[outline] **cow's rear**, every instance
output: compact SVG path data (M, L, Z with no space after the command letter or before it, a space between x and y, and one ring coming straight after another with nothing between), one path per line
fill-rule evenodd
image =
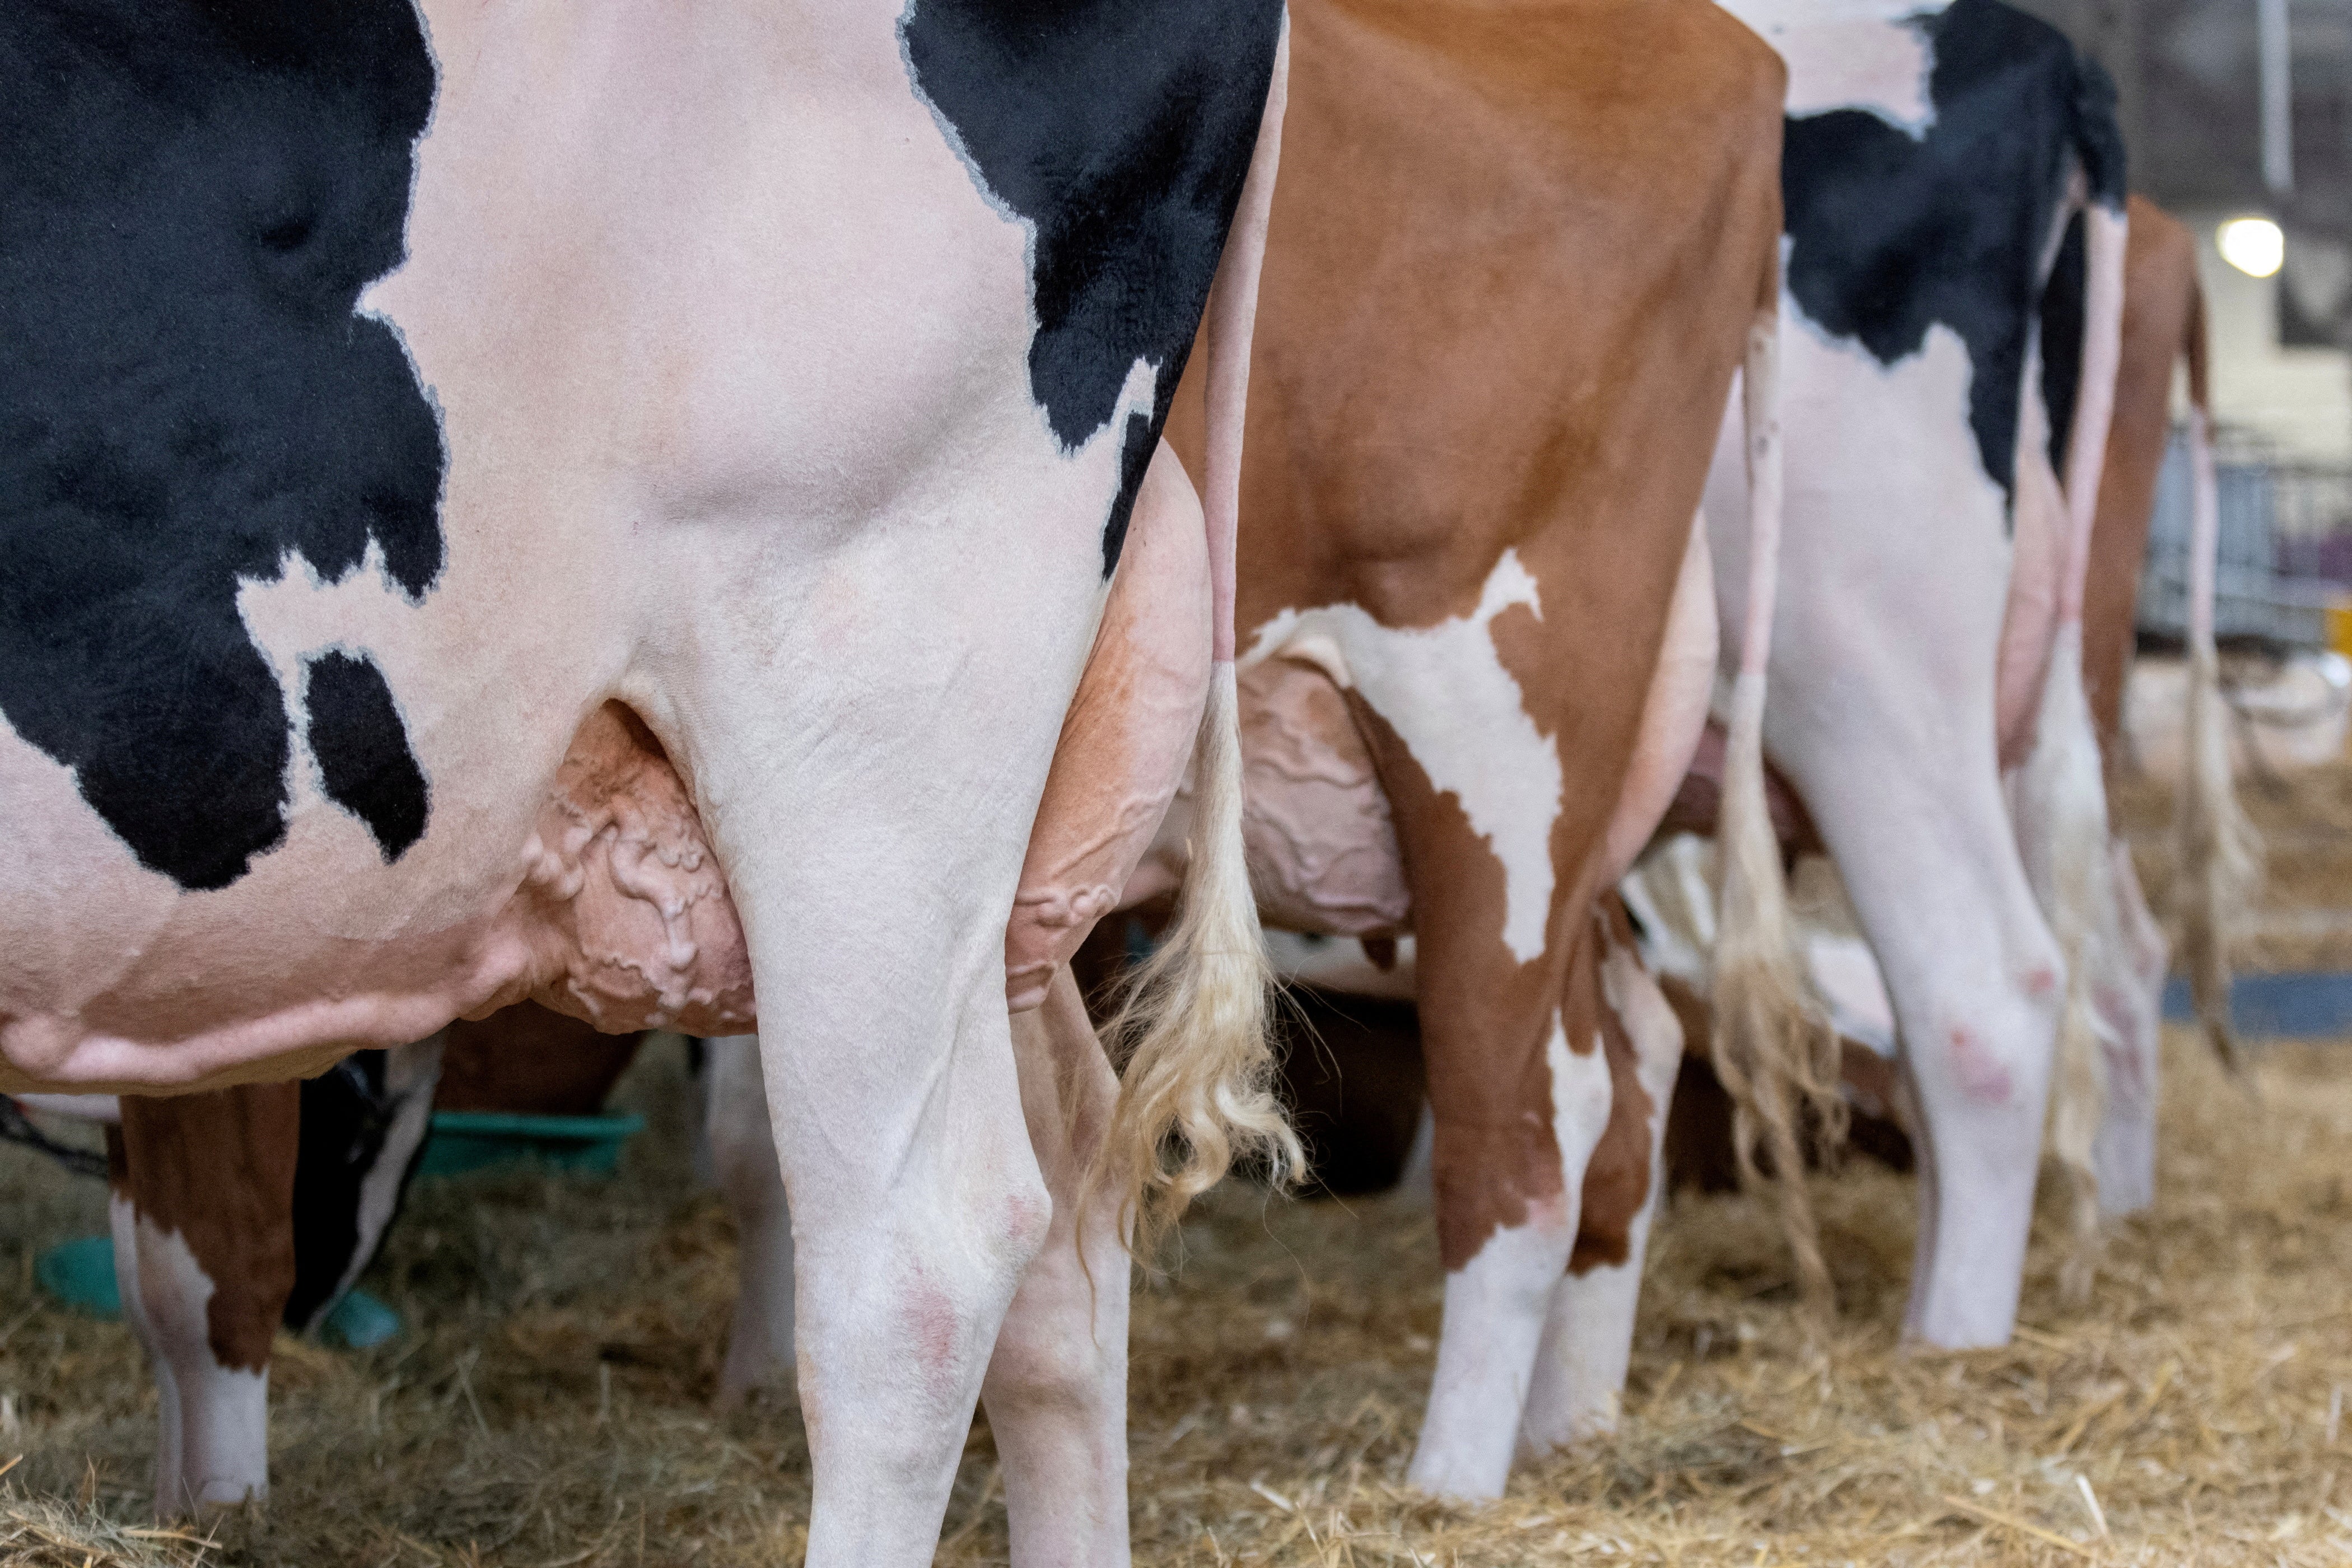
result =
M1006 930L1047 772L1258 146L1284 20L1274 0L1191 6L1067 0L1011 15L977 0L521 10L399 0L236 7L100 4L20 5L0 23L0 305L12 351L1 377L0 817L0 1047L6 1082L181 1089L282 1077L531 994L604 1026L740 1029L765 997L764 1072L801 1243L803 1389L819 1472L811 1561L928 1562L956 1448L1009 1305L1014 1328L989 1386L1017 1512L1064 1547L1124 1532L1123 1487L1101 1415L1109 1363L1087 1370L1087 1431L1071 1436L1073 1368L1027 1352L1042 1342L1119 1337L1055 1275L1013 1299L1086 1163L1060 1085L1100 1091L1102 1055L1054 984L1016 1029L1007 1005ZM1264 1049L1247 1010L1176 1041L1196 1151L1258 1116L1243 1086ZM1229 361L1246 334L1253 273L1221 289Z

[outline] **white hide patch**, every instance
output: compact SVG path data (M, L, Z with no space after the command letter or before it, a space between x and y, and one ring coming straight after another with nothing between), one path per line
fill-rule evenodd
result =
M388 1050L385 1060L386 1092L397 1106L376 1161L362 1178L353 1252L329 1300L338 1300L349 1292L373 1256L397 1209L407 1168L428 1131L434 1094L440 1074L446 1035L437 1033L426 1040Z
M1918 352L1885 365L1857 342L1828 334L1784 290L1782 312L1803 326L1783 336L1783 395L1790 429L1790 513L1826 504L1876 507L1874 523L1933 540L1935 529L1984 524L1981 538L2001 542L2001 580L2009 579L2009 502L2000 486L1984 468L1970 420L1973 367L1965 340L1942 321L1930 323ZM1838 595L1863 592L1862 586L1845 583L1835 589ZM1884 551L1869 555L1893 568L1894 559ZM1790 611L1783 608L1776 627L1786 627Z
M177 1444L166 1436L162 1452L178 1459L178 1475L158 1474L158 1487L167 1497L176 1490L184 1505L228 1505L268 1495L268 1371L225 1367L215 1360L209 1342L208 1304L215 1288L182 1236L139 1215L133 1220L137 1254L133 1288L139 1295L147 1351L155 1361L159 1383L168 1380L177 1397L165 1403L164 1420L178 1416Z
M1725 7L1756 31L1781 55L1790 71L1785 112L1797 118L1845 108L1867 110L1916 138L1923 138L1936 119L1928 88L1934 56L1922 29L1910 22L1944 9L1934 0L1729 0Z
M1526 1223L1496 1230L1465 1265L1445 1277L1440 1346L1423 1433L1408 1474L1412 1484L1443 1496L1486 1500L1501 1495L1519 1435L1512 1412L1524 1412L1550 1305L1576 1237L1582 1175L1608 1121L1614 1089L1598 1035L1589 1054L1572 1052L1556 1015L1546 1048L1564 1186L1561 1198L1533 1205Z
M1546 1052L1550 1073L1554 1131L1570 1188L1580 1190L1583 1172L1608 1124L1613 1101L1613 1083L1601 1035L1596 1033L1590 1050L1580 1054L1570 1049L1563 1028L1556 1021Z
M1520 963L1541 956L1555 879L1549 839L1564 795L1563 773L1555 744L1528 716L1521 687L1501 662L1491 634L1491 623L1504 609L1523 605L1541 617L1537 584L1514 551L1506 550L1490 574L1474 611L1425 628L1389 628L1355 604L1284 611L1257 628L1239 663L1245 668L1276 653L1315 664L1343 688L1356 689L1401 738L1436 791L1452 795L1505 868L1507 896L1502 940Z

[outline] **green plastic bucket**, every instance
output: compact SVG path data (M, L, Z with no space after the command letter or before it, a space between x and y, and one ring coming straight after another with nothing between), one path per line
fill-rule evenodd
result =
M48 1248L36 1259L36 1278L43 1289L68 1306L99 1319L120 1319L121 1309L111 1237L77 1238ZM402 1321L394 1310L363 1290L351 1289L331 1309L321 1325L323 1338L357 1349L366 1349L385 1342L399 1333Z
M622 1146L645 1128L644 1117L632 1113L584 1117L525 1115L492 1112L441 1111L434 1113L417 1174L441 1178L531 1160L559 1170L591 1175L611 1175L615 1172Z
M42 1252L36 1260L36 1277L42 1289L64 1304L92 1316L110 1320L121 1317L121 1308L116 1277L112 1238L105 1235L63 1242Z

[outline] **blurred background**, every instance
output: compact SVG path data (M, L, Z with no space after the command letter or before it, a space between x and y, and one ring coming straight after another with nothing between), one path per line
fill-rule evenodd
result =
M2210 330L2222 522L2219 624L2241 710L2242 744L2284 766L2337 757L2352 694L2352 0L2017 0L2070 35L2116 78L2134 189L2178 216L2196 233ZM2159 654L2178 647L2185 611L2185 554L2189 498L2186 458L2177 443L2162 481L2139 605L2142 651ZM2170 728L2159 693L2134 691L2136 739Z

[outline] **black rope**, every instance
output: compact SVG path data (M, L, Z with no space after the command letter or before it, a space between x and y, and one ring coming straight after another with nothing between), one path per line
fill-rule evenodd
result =
M103 1178L108 1174L108 1161L103 1154L58 1142L48 1137L30 1121L14 1099L0 1095L0 1140L20 1143L47 1155L70 1172L78 1174Z

